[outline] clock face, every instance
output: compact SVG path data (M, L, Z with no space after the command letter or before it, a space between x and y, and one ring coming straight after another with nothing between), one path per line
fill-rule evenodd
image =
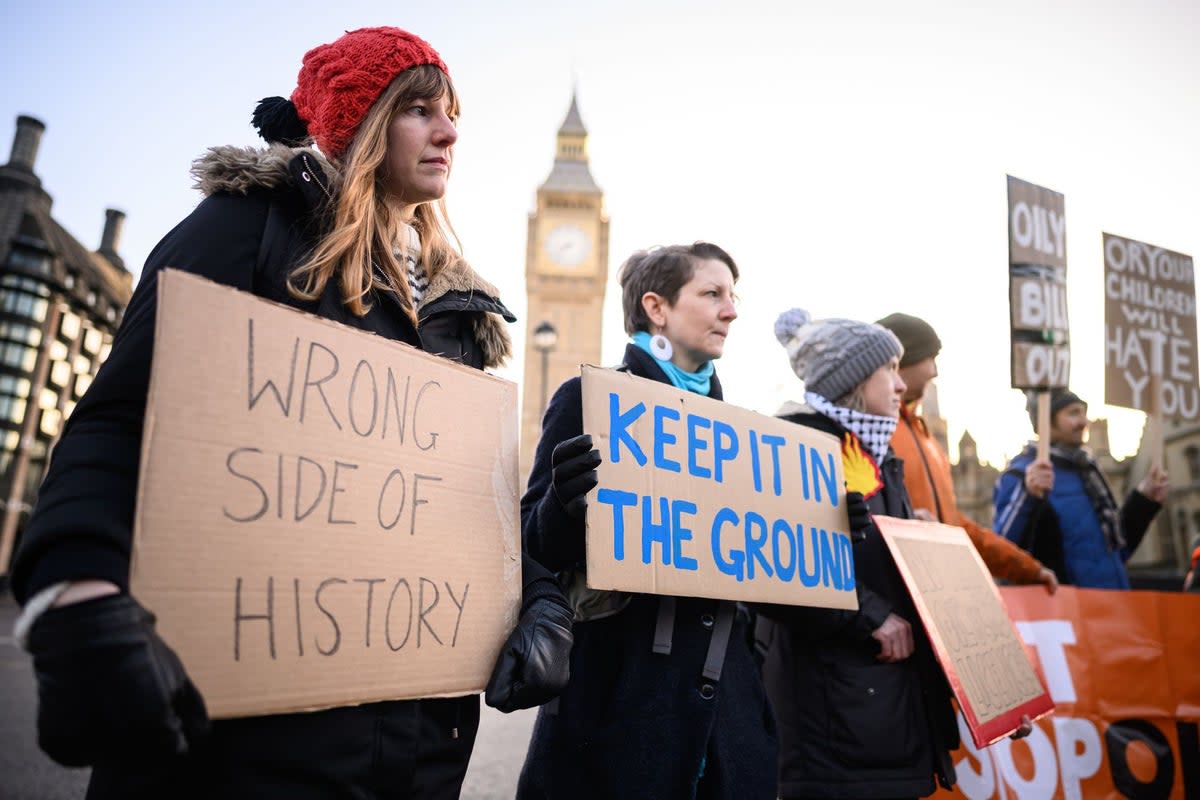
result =
M582 263L590 253L590 240L586 232L578 226L569 224L563 224L557 226L550 231L545 240L545 252L554 263L564 267L575 267Z

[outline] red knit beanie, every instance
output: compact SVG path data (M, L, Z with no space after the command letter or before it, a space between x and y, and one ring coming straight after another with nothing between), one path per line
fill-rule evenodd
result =
M306 53L291 100L308 132L322 152L334 159L341 157L371 107L395 77L410 68L422 65L433 65L448 74L448 70L436 51L421 38L395 27L372 27L350 31L332 43L317 46Z

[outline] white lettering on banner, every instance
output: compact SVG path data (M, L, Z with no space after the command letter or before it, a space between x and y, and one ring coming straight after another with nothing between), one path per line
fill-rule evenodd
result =
M1051 743L1039 723L1035 723L1033 732L1018 744L1006 738L987 748L975 748L964 718L959 713L958 722L962 746L979 765L978 772L967 757L955 763L958 780L956 788L971 800L990 800L995 797L1008 798L1007 786L1021 800L1052 799L1061 782L1063 800L1083 800L1082 783L1098 773L1102 765L1103 752L1101 738L1096 726L1091 720L1056 716L1050 719L1054 726L1055 744ZM1028 746L1033 766L1033 775L1027 779L1013 762L1012 747ZM997 775L1002 779L998 786Z
M1073 681L1065 656L1064 646L1076 644L1075 632L1069 620L1041 620L1039 621L1017 621L1015 625L1023 641L1034 648L1043 669L1049 692L1055 703L1075 703L1077 698Z
M957 716L959 735L962 746L979 765L979 769L977 773L968 758L964 757L955 764L957 776L956 788L971 800L987 800L995 795L996 777L994 767L987 748L977 748L974 743L968 725L960 712Z
M991 745L992 755L996 760L1000 776L1020 800L1051 800L1057 788L1058 780L1058 766L1054 746L1045 732L1039 726L1035 725L1031 734L1020 741L1031 752L1034 769L1032 777L1025 778L1014 762L1012 755L1013 740L1005 738Z
M1102 762L1102 750L1100 736L1094 723L1090 720L1056 716L1051 719L1054 725L1059 767L1061 775L1064 800L1082 800L1083 796L1081 787L1082 781L1093 776L1100 770Z
M1028 248L1063 259L1065 250L1065 220L1062 215L1038 205L1031 206L1023 200L1012 206L1011 229L1014 241L1023 248Z

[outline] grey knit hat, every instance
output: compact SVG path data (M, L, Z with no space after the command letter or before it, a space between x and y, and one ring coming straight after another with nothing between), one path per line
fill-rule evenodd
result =
M839 318L813 320L806 310L795 308L781 314L775 322L775 335L787 351L794 372L804 383L806 389L834 402L844 397L894 357L902 357L904 350L896 335L878 324Z

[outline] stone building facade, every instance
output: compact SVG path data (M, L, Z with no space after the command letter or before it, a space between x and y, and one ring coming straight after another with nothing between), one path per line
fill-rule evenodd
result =
M108 353L113 337L132 292L133 280L117 251L124 214L116 209L107 209L99 249L91 250L75 239L51 215L52 200L34 169L45 124L30 116L19 116L8 163L0 167L0 502L4 511L0 525L0 575L6 574L20 530L32 507L52 449L67 419Z

